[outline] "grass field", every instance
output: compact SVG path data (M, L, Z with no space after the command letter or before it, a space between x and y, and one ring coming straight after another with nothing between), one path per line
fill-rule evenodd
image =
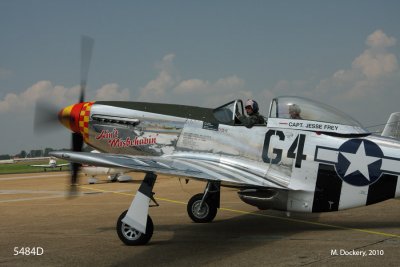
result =
M29 165L44 164L49 164L48 160L42 160L40 161L36 161L22 162L10 164L0 164L0 174L26 173L43 172L44 172L44 168L38 167L33 167ZM47 168L47 172L60 171L60 169L59 168L51 169ZM69 166L63 166L62 169L64 171L69 170ZM60 160L56 162L59 164L66 163L66 161L62 161Z

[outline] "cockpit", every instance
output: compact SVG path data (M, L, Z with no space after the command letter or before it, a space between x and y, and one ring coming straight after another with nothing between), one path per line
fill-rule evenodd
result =
M216 119L220 122L224 124L235 125L240 125L240 123L237 119L237 116L240 115L244 114L244 111L243 104L242 100L238 99L230 102L215 109L214 108L213 114Z
M230 102L213 110L213 114L216 120L224 124L239 126L243 126L239 118L245 114L244 109L243 101L239 99ZM267 124L264 123L260 124L256 124L253 126L267 126L265 125ZM266 119L265 115L263 117Z
M262 126L286 128L298 129L325 132L333 132L343 134L359 134L368 133L359 122L337 109L319 102L299 97L279 97L273 99L270 105L269 113L267 119L267 125L254 125L257 126ZM236 117L245 114L242 100L235 100L213 110L213 115L220 123L240 126L241 124Z
M270 107L269 118L295 119L299 119L322 122L339 124L351 126L355 126L362 127L361 124L346 114L334 108L324 104L318 102L303 98L297 97L280 97L273 99Z

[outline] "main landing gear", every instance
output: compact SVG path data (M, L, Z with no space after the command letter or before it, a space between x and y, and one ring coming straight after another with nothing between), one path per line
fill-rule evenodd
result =
M148 214L148 210L150 201L153 201L157 207L159 205L154 198L152 190L154 186L157 176L152 173L147 173L129 209L122 213L117 220L116 229L118 236L123 243L130 246L141 245L147 244L153 235L154 227L151 217Z
M199 223L207 223L213 221L217 213L217 210L220 206L220 183L214 182L209 181L205 189L204 193L197 194L192 197L189 201L187 207L187 211L189 216L194 222Z
M123 243L129 246L142 245L144 245L148 243L152 236L153 235L154 227L151 217L149 215L147 216L146 233L142 233L137 230L129 225L121 221L125 217L128 210L125 210L119 217L117 221L117 225L116 227L118 236Z
M157 176L152 173L147 173L129 209L123 212L118 218L116 228L118 236L123 243L130 246L140 245L144 245L148 243L153 235L154 227L151 217L148 214L149 205L151 200L158 206L156 200L154 199L152 190ZM190 200L187 206L187 211L190 218L197 223L207 223L213 221L217 213L217 210L220 206L220 183L209 181L203 193L194 195Z

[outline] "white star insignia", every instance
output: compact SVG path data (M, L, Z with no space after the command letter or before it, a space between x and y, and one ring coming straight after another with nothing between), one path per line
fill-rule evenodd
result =
M340 152L346 159L350 161L350 164L345 174L345 176L355 172L355 171L359 171L369 182L371 180L370 179L368 167L370 164L382 159L377 157L367 156L366 153L364 145L364 142L361 142L361 143L355 154L346 152Z

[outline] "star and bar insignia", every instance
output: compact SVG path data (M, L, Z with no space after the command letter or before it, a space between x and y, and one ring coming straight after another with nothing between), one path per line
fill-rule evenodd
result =
M318 146L316 148L314 160L322 163L334 165L337 174L343 181L354 186L364 186L373 184L385 173L399 175L400 173L400 159L385 156L381 148L375 143L366 139L350 139L342 144L338 149L332 148L330 147Z

